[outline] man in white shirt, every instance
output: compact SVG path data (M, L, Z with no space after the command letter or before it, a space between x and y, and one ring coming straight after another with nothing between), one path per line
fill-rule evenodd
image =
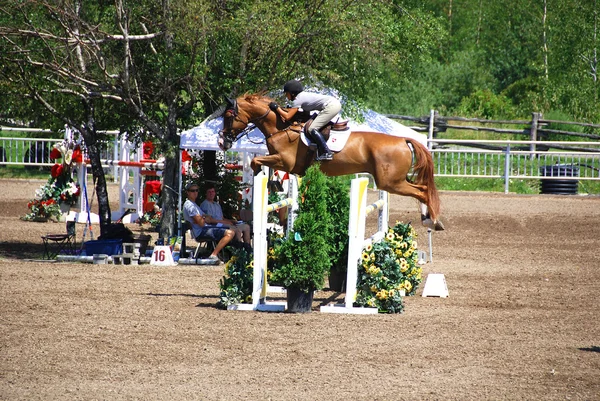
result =
M214 186L209 185L206 190L206 198L200 205L200 207L205 214L221 225L234 231L236 239L241 242L242 241L247 244L251 244L250 230L250 226L242 222L237 222L233 220L224 218L221 206L216 200L216 190Z

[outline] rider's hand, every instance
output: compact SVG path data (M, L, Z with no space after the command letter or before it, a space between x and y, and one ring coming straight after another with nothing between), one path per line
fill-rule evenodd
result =
M269 108L273 111L275 112L279 107L279 105L278 104L274 102L270 102L269 104Z

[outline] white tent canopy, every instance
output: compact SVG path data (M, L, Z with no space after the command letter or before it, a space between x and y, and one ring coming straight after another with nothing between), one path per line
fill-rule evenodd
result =
M350 120L349 125L351 131L365 131L380 132L392 135L411 138L417 140L427 147L427 137L395 121L373 111L369 110L363 112L364 122L360 123ZM221 150L218 145L219 131L223 126L223 121L222 117L212 119L208 119L204 121L198 126L182 132L180 144L180 149L211 150ZM267 154L267 149L264 137L256 127L247 135L235 142L230 150L236 152L247 152L257 154Z

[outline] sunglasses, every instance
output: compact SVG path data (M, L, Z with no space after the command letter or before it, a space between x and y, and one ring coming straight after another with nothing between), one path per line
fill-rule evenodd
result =
M199 189L192 189L194 190L191 189L186 192L199 192Z

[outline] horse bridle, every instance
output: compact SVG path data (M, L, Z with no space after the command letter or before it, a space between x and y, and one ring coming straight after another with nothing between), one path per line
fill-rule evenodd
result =
M255 123L265 118L271 111L269 106L263 115L246 121L242 120L239 115L237 100L228 99L227 106L223 114L224 120L224 126L220 133L224 139L230 142L234 142L238 140L255 128ZM233 121L237 121L244 124L245 128L241 129L236 133L233 128ZM225 114L231 113L232 118L228 121L225 120Z

